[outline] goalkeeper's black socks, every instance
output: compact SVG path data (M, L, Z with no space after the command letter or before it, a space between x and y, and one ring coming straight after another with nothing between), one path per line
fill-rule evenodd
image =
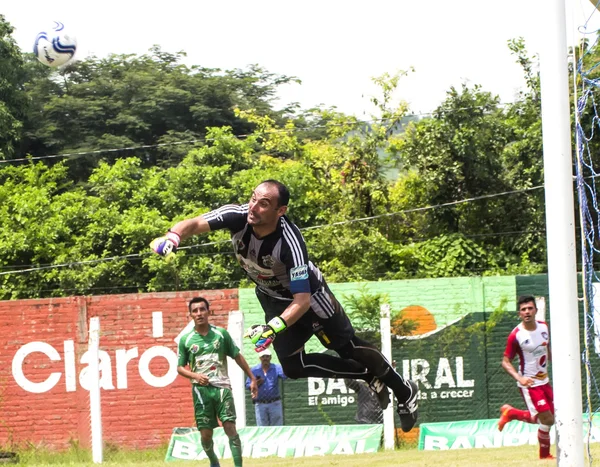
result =
M407 401L410 397L412 393L410 388L401 376L391 367L383 376L378 377L378 379L389 387L393 391L394 395L399 402L403 402Z
M209 445L205 445L204 442L201 442L203 448L210 462L210 465L213 466L213 465L217 466L219 465L219 461L214 451L214 442L211 440Z
M241 441L239 435L234 436L236 437L229 438L229 443L231 451L234 464L234 467L242 467L242 448Z

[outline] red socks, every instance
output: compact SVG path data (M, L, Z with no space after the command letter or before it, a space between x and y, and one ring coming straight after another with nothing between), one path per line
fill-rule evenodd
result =
M531 413L527 410L521 410L514 408L510 408L508 414L511 420L517 420L522 421L528 423L537 423L536 421L531 418Z
M539 428L538 431L539 453L540 459L549 458L550 456L550 433Z

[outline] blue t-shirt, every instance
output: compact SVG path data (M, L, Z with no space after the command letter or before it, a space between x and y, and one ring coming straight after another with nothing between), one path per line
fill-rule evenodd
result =
M258 402L268 401L276 398L280 398L279 382L279 378L284 379L288 377L284 374L281 366L272 362L265 376L261 362L250 369L257 379L261 377L264 381L264 383L258 386L258 394L255 400ZM250 379L246 377L246 388L250 388Z

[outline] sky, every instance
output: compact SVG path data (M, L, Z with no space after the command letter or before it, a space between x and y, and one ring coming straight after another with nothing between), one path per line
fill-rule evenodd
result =
M499 96L502 102L511 102L524 86L523 72L506 46L510 39L523 37L530 56L538 53L542 44L541 29L545 12L538 9L544 2L528 0L504 0L498 3L479 0L411 0L319 0L290 1L286 0L173 0L166 2L127 0L106 0L94 2L63 0L59 3L34 0L0 0L0 12L15 29L13 36L22 50L31 51L35 36L55 20L63 22L78 41L77 58L128 53L143 54L156 43L166 52L186 51L186 64L223 69L245 68L251 64L259 64L270 72L298 77L303 83L285 85L279 90L277 108L296 101L305 109L321 104L364 119L375 114L369 97L381 95L372 81L372 77L414 69L407 77L402 79L394 97L409 103L411 113L419 114L431 112L442 102L451 86L460 87L462 83L481 85L483 89ZM584 28L588 33L600 27L600 13L596 12L590 0L566 0L568 39L570 43L580 36L572 31Z

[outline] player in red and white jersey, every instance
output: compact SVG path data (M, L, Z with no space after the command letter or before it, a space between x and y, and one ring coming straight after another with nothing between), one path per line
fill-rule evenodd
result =
M507 343L502 362L503 369L516 380L528 410L520 410L506 404L501 407L501 416L497 426L501 432L505 425L512 420L518 420L538 425L539 455L541 459L554 459L550 452L550 428L554 423L553 389L549 382L548 371L548 365L551 355L549 343L549 329L545 322L536 320L537 307L533 296L527 295L518 297L518 306L521 323L515 327L508 337ZM519 359L518 372L513 365L512 361L518 355Z

